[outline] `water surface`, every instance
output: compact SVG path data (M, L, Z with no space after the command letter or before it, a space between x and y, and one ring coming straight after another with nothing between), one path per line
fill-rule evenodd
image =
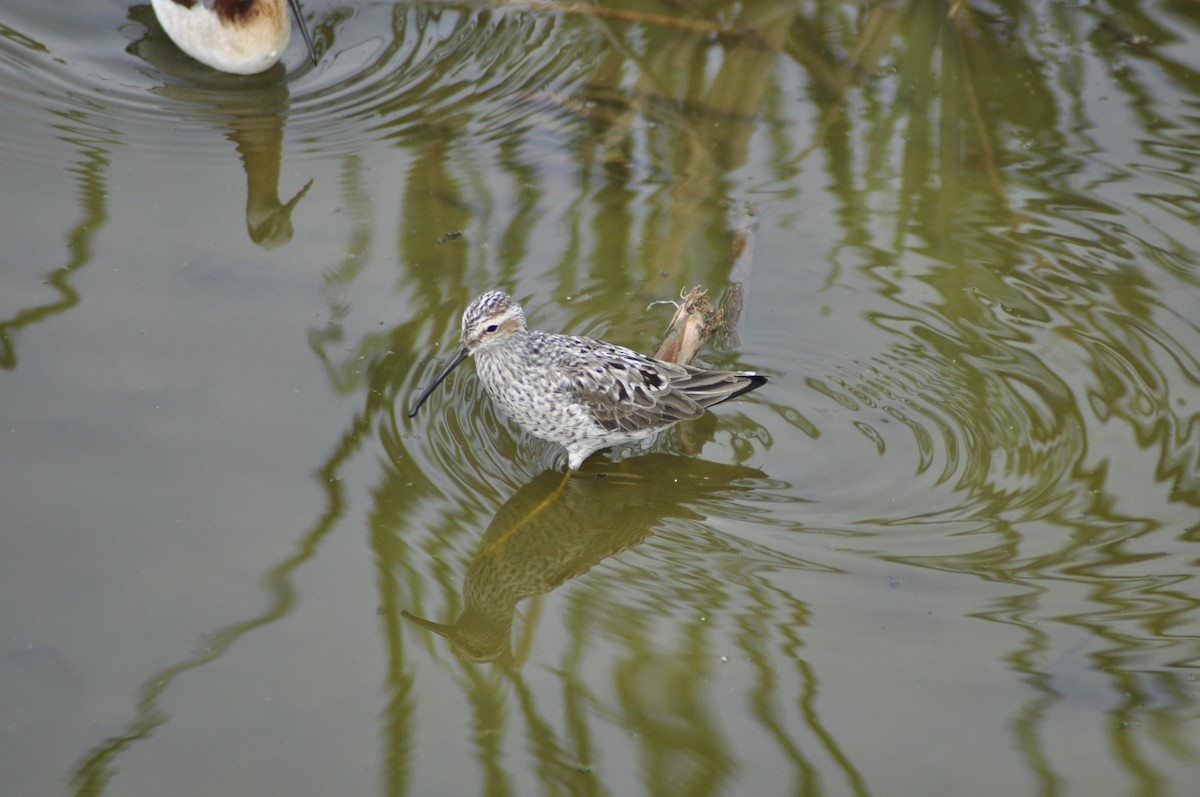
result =
M1200 327L1200 10L1192 4L648 2L597 5L304 4L321 59L312 67L297 38L281 65L255 78L221 76L186 60L164 37L147 5L73 8L13 0L0 13L0 165L4 254L0 271L0 781L4 794L874 794L1192 794L1200 766ZM564 487L564 455L498 417L466 365L409 421L407 407L455 346L459 313L478 292L501 287L521 299L533 325L654 350L682 290L702 284L736 316L703 361L767 373L770 385L640 449L595 455Z

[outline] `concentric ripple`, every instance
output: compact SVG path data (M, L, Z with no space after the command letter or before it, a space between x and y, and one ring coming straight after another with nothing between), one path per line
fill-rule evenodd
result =
M360 147L364 128L381 139L401 139L438 130L447 135L460 128L469 129L473 137L489 138L494 130L511 134L514 125L525 127L547 123L514 96L554 111L553 96L569 93L570 76L581 74L579 53L597 52L575 26L563 25L556 17L515 12L458 9L428 6L387 8L367 7L339 27L332 53L313 76L304 79L293 89L293 122L305 135L318 138L325 155ZM547 85L545 75L559 75L563 85Z
M196 147L220 148L220 141L179 134L183 125L210 125L252 113L286 119L290 137L306 138L323 157L359 150L371 139L388 140L464 128L485 140L514 126L553 126L554 117L570 118L568 104L555 98L569 95L571 76L585 75L588 58L601 51L585 28L551 15L521 11L377 4L310 12L308 18L321 58L314 68L294 42L281 64L257 76L224 75L189 60L166 38L148 5L132 6L123 20L114 14L121 9L95 9L96 16L56 14L50 19L44 5L22 1L6 13L19 27L0 27L0 98L14 93L42 95L44 110L109 130L117 142L203 157ZM29 144L35 158L37 120L8 119L4 127ZM111 30L113 35L97 36L95 30ZM5 103L19 108L29 103Z

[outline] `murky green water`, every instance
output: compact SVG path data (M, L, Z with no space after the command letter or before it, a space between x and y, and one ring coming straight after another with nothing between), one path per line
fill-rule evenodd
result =
M1192 3L648 3L576 5L304 4L322 58L314 69L295 40L283 66L256 78L224 77L189 63L163 36L147 6L72 7L13 0L0 9L0 738L0 791L6 794L1192 795L1200 768L1200 8ZM654 350L673 310L658 303L696 284L741 297L737 325L703 359L769 374L770 385L656 441L652 450L597 455L563 487L563 454L500 419L465 366L411 422L405 411L455 345L459 313L475 294L499 286L520 297L534 325Z

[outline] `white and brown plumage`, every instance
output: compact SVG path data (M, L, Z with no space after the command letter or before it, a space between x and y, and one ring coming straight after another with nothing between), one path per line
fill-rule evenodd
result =
M645 438L679 421L699 417L709 407L758 388L767 381L765 376L747 372L713 371L661 361L603 341L527 329L524 311L512 297L500 291L490 291L473 300L462 317L462 348L419 396L408 416L412 418L432 391L469 355L474 356L482 386L501 411L534 436L566 447L571 471L579 468L587 457L600 449Z
M179 48L193 58L217 70L238 74L255 74L266 70L278 61L290 41L291 26L284 0L152 0L152 7L163 29ZM316 63L315 51L299 5L299 0L288 0L301 31L312 60Z

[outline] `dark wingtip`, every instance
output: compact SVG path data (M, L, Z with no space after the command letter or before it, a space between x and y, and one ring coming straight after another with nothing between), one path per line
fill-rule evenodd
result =
M728 398L732 399L757 389L766 384L768 380L766 376L752 373L741 373L737 375L747 382L731 394Z

